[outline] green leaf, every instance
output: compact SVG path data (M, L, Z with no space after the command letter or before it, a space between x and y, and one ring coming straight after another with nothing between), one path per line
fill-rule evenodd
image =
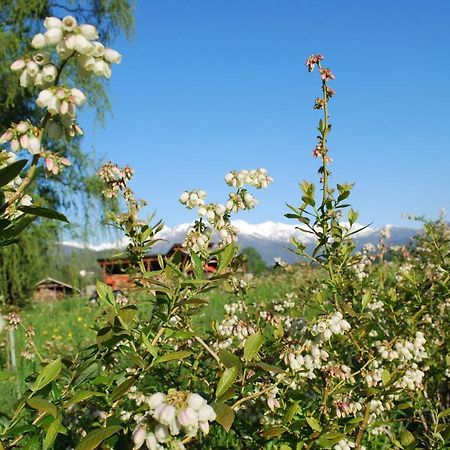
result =
M236 253L236 248L234 244L230 244L225 247L224 247L219 254L219 260L218 271L220 271L228 267L231 263Z
M218 354L220 361L228 368L235 366L240 370L242 370L242 364L239 358L239 357L228 351L223 349L219 349Z
M157 347L153 345L152 345L147 336L143 333L141 335L141 340L144 345L150 354L155 358L157 357L158 351Z
M20 206L18 209L23 212L30 215L47 218L62 221L68 223L69 222L65 215L54 210L42 207L32 206Z
M15 377L14 376L12 373L4 371L0 371L0 382L4 381L8 381Z
M128 325L136 318L137 314L137 307L134 305L129 305L124 307L119 310L119 315L122 321L127 325Z
M362 300L362 307L365 308L366 308L368 304L372 301L372 295L370 291L366 291L363 295Z
M0 169L0 186L4 186L6 185L20 175L21 172L25 166L29 162L25 158L14 162L7 166Z
M407 430L405 430L401 433L400 437L400 441L403 446L408 446L415 442L415 438L413 434Z
M119 386L114 389L111 395L111 402L114 402L119 399L134 385L136 381L136 377L130 377L130 378L121 383Z
M176 351L161 356L157 358L154 362L154 364L171 361L184 359L190 356L193 353L190 351Z
M438 419L440 419L444 417L446 417L450 415L450 408L448 408L442 411L438 414Z
M276 437L281 435L288 430L285 429L287 428L281 427L273 427L269 429L264 431L263 434L264 437Z
M293 402L295 403L292 403L286 411L282 422L286 424L291 422L294 417L300 409L299 403L297 402Z
M104 301L104 302L111 303L111 299L112 301L114 297L112 290L112 288L108 285L97 280L96 285L96 290L100 299Z
M67 401L64 405L66 408L74 404L81 402L94 396L100 397L101 396L105 396L106 394L99 392L87 390L83 391L80 391L75 394L72 398Z
M61 427L61 423L59 418L57 418L50 424L47 430L47 432L43 442L43 450L47 450L53 447L53 444L59 432Z
M321 425L319 423L315 418L311 417L305 417L306 421L313 431L315 431L320 432L322 429Z
M223 403L218 402L211 405L216 413L216 420L227 432L231 429L235 416L233 409L227 405Z
M26 443L23 448L23 450L40 450L41 446L40 445L40 438L38 435L30 438Z
M195 277L198 279L202 279L203 280L205 278L203 266L203 262L199 256L195 253L193 251L190 255L191 259L191 262Z
M227 368L223 373L218 383L216 390L216 397L219 397L226 392L228 388L232 385L237 377L238 373L238 369L236 366L232 366L234 367Z
M357 212L352 209L350 209L348 213L348 218L350 225L352 225L357 221L359 213Z
M386 386L387 386L391 379L391 375L389 371L387 369L383 369L382 372L381 376L383 385Z
M78 444L75 450L93 450L99 446L102 442L123 428L120 426L115 425L104 428L98 429L91 432Z
M36 392L46 386L55 379L59 374L61 370L62 366L60 358L58 358L43 368L39 374L35 382L31 388L32 392Z
M328 449L330 448L344 438L345 438L345 434L344 433L334 432L330 432L322 435L320 437L316 442L318 446Z
M265 340L259 331L247 337L244 347L244 359L247 361L251 361L256 356L262 345Z
M263 362L257 362L250 365L253 367L257 367L267 372L278 373L284 373L286 372L282 369L276 366L271 365Z
M57 414L57 409L55 405L40 397L32 397L28 399L27 400L27 404L32 408L38 410L38 411L47 413L56 418Z

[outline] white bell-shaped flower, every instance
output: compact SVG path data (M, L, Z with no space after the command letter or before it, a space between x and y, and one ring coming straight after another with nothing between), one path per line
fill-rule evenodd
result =
M83 55L88 54L93 48L92 44L89 41L85 36L80 34L75 36L74 47L77 52Z
M63 36L63 31L59 28L50 28L44 35L45 40L47 45L55 45L59 43L62 40Z
M122 56L120 53L113 49L109 48L108 48L104 51L104 55L103 56L105 60L111 63L119 64L121 62Z
M47 41L45 37L42 33L37 33L33 38L31 42L32 47L36 49L40 49L46 46L47 45Z
M75 18L72 16L65 16L62 21L62 25L65 31L71 32L75 30L77 26L77 22Z
M44 21L44 26L46 29L57 28L61 29L62 27L62 22L59 18L55 17L46 17L46 19Z
M42 76L45 82L49 83L53 82L56 78L57 74L57 69L55 65L51 64L47 64L43 67L42 72Z

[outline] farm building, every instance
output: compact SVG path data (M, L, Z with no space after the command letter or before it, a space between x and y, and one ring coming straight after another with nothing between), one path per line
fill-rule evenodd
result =
M128 257L115 257L113 258L103 258L97 260L102 270L104 283L110 285L113 289L125 287L128 287L130 282L128 274L128 270L130 265L130 261ZM158 259L159 254L148 254L143 259L145 267L147 271L155 271L160 269L160 265ZM184 265L188 260L188 253L182 248L181 244L174 244L167 252L166 254L160 256L170 257L179 252ZM205 273L210 273L215 272L217 265L217 261L212 261L205 265Z
M33 292L33 299L36 301L51 301L60 300L66 297L71 296L75 294L79 294L81 292L79 290L70 285L55 279L48 277L36 283L34 294Z

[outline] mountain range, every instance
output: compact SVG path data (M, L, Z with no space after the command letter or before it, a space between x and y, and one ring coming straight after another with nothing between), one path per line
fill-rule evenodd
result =
M255 248L261 255L267 264L272 265L276 256L289 263L295 262L299 257L288 249L292 247L289 241L293 235L308 248L313 248L314 240L311 235L300 230L290 224L269 221L258 224L251 224L242 220L231 222L238 232L238 241L242 249L249 247ZM79 249L91 250L93 258L102 257L108 254L118 252L126 246L126 240L107 242L95 245L86 244L75 241L66 241L62 243L66 251L75 251ZM165 227L157 236L162 240L153 247L154 253L165 253L173 244L182 242L189 224L185 223L172 227ZM390 236L387 241L389 245L401 245L409 243L412 237L418 234L420 230L413 228L397 227L389 225L382 228L389 230ZM377 244L380 238L381 228L368 227L353 236L358 249L367 243ZM355 225L355 230L362 227Z

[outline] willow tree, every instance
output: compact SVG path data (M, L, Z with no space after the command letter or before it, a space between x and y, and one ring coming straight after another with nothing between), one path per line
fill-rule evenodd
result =
M19 86L17 74L9 69L10 64L16 59L17 55L26 53L32 49L27 46L45 17L73 15L85 22L93 24L97 27L103 42L109 43L120 35L130 38L134 29L133 0L63 0L59 1L43 0L2 0L0 11L0 121L0 132L24 117L39 119L39 113L33 98L33 90ZM76 211L79 219L85 220L95 211L101 214L103 206L100 190L94 174L99 162L81 148L81 137L61 143L47 143L48 148L67 158L72 162L71 170L65 171L56 178L46 178L43 174L35 180L33 188L33 199L43 197L47 206L61 210ZM55 256L52 249L56 248L55 243L61 234L61 227L42 221L21 236L17 244L0 249L0 299L7 303L15 303L28 297L35 282L47 274L50 260ZM107 82L96 77L84 78L80 77L71 81L82 87L90 101L90 106L95 110L99 123L104 123L105 113L111 109L107 97ZM67 70L67 74L78 73L73 70Z

